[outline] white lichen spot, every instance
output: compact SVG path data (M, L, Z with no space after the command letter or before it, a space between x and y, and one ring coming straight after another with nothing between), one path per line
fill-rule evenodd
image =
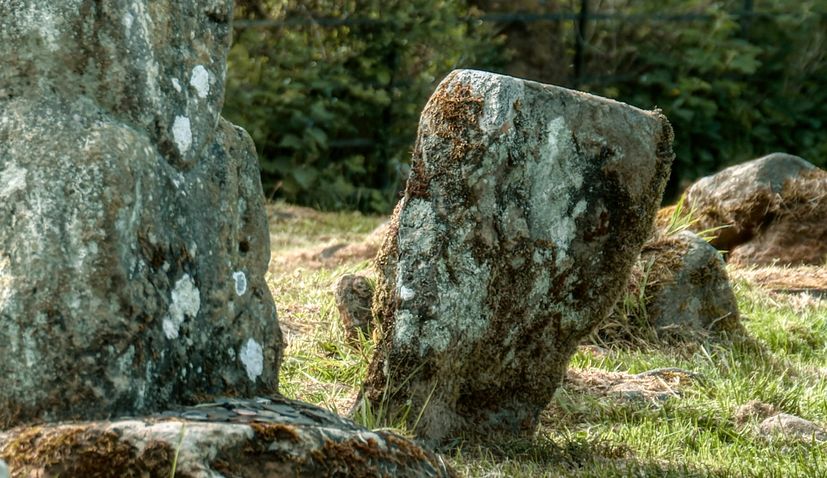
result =
M235 291L238 296L242 296L246 292L247 288L247 280L246 276L243 271L234 272L232 276L234 280Z
M172 84L174 89L179 93L183 92L182 91L182 88L178 79L174 78L172 78L171 81Z
M574 152L570 131L561 115L548 123L546 134L546 142L540 145L540 154L538 160L528 163L525 174L530 182L531 194L531 204L529 210L529 228L533 238L550 240L556 245L556 267L564 267L569 263L568 250L576 234L576 218L583 214L587 207L585 200L580 200L571 208L574 197L582 187L584 179L583 172L584 166Z
M129 31L131 28L134 21L134 17L131 13L127 12L124 17L123 19L123 23L126 30Z
M171 304L169 308L167 316L164 317L162 324L165 335L168 339L176 339L179 335L180 325L188 318L194 318L197 314L200 308L200 292L195 286L194 282L188 274L184 274L176 283L171 294Z
M438 227L434 210L429 202L419 199L412 199L404 208L401 214L400 221L400 233L399 238L400 242L399 246L401 250L409 251L411 256L427 255L435 244L436 236Z
M172 128L173 137L180 153L184 154L188 151L192 144L192 137L191 124L189 118L182 116L176 116Z
M263 364L264 360L262 347L254 339L250 338L239 350L239 359L244 366L248 377L251 381L255 382L258 377L263 373Z
M399 294L400 298L404 301L408 301L413 299L416 295L415 291L412 289L405 286L401 286Z
M524 81L507 76L495 75L485 72L473 70L464 70L452 80L469 87L473 95L484 98L483 112L478 121L480 127L485 133L503 132L514 134L515 129L509 126L516 115L514 104L523 100L525 95L525 85Z
M210 86L209 79L209 74L205 67L201 65L198 65L193 68L190 79L190 85L195 88L197 93L200 98L206 98L209 93Z
M0 173L0 198L6 199L15 192L25 190L27 185L26 177L27 171L10 162L7 167Z
M410 345L416 335L416 328L414 324L414 319L413 314L408 310L402 309L395 312L394 323L394 340L396 345Z

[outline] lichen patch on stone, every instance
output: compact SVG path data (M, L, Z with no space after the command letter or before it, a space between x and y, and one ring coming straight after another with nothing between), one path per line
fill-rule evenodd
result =
M264 360L262 346L252 338L249 338L247 342L243 345L239 351L239 359L244 366L249 379L254 382L263 372L263 364Z
M199 97L203 99L208 96L210 87L209 74L205 67L201 65L198 65L193 68L190 79L190 85L194 87Z
M7 167L0 173L0 198L7 199L14 193L18 191L22 191L26 189L27 182L26 177L26 170L13 163L8 163Z
M189 118L182 116L176 116L172 129L173 137L180 153L186 153L192 145L192 137L191 124Z
M247 288L247 280L246 276L243 271L238 271L233 273L234 285L235 291L238 296L242 296L246 292Z
M169 308L168 315L164 317L162 324L166 337L171 340L178 337L181 324L188 318L194 318L197 314L200 308L200 293L189 274L184 274L176 283L171 295L171 304Z

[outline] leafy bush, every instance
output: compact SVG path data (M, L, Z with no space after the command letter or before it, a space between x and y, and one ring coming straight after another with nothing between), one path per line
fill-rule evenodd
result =
M584 88L645 108L661 107L672 123L676 133L675 150L677 158L673 168L671 192L676 193L694 179L718 170L725 166L777 151L799 155L818 165L827 165L827 135L824 128L827 117L827 55L827 0L792 2L776 0L762 2L751 15L741 15L744 1L681 0L635 1L611 2L615 12L641 16L632 21L595 25L588 52L592 56L588 66L591 75L611 75L616 79L609 84L586 84ZM660 22L657 16L666 13L684 15ZM614 71L603 69L607 65L614 65Z
M278 28L249 28L238 30L229 58L225 112L229 119L248 128L258 147L266 189L290 201L328 209L354 208L386 212L395 202L395 195L406 175L405 166L415 135L420 110L438 81L454 67L489 67L497 61L497 45L489 29L467 16L468 10L463 0L267 0L239 2L236 18L267 18L287 23ZM331 26L320 24L328 19L346 19Z
M543 19L541 15L571 13L581 2L540 0L239 0L237 18L268 18L286 22L278 28L240 28L230 58L225 115L250 130L260 151L265 187L284 199L327 209L350 208L386 212L392 205L406 175L406 167L421 108L438 81L454 67L505 68L507 73L613 97L642 108L661 107L674 126L676 159L667 195L673 198L690 182L723 167L775 151L797 154L820 166L827 166L827 0L767 0L755 3L753 15L741 16L744 0L590 0L592 19L587 23L582 68L577 77L574 70L575 22L570 19ZM482 13L509 12L528 14L518 21L481 21ZM330 26L328 19L346 19Z

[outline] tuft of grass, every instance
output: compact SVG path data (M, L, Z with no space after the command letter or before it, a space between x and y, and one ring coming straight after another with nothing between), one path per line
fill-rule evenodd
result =
M184 438L186 433L186 424L182 423L178 441L175 452L169 475L169 478L174 478L176 471L181 449L183 445Z
M635 374L658 368L674 367L693 372L701 377L677 388L675 395L663 400L630 400L618 395L591 393L564 383L543 415L536 436L522 439L494 438L485 443L463 443L446 453L446 460L464 477L637 477L641 476L782 477L827 476L827 443L768 441L756 434L760 418L738 419L738 408L755 400L827 427L827 301L803 295L773 293L741 278L733 283L747 336L727 338L698 337L695 342L667 345L649 339L632 348L606 342L601 347L583 348L573 356L569 367L580 371L597 370ZM298 269L268 277L289 343L281 374L282 390L286 395L323 406L343 415L355 404L375 345L369 336L357 348L347 344L330 287L344 273L374 274L368 262L358 262L331 269ZM360 239L347 224L351 216L334 214L297 241ZM359 405L354 416L365 426L406 432L403 421L389 419L385 410ZM630 315L645 296L648 279L625 306Z
M709 242L715 238L719 230L730 227L729 225L724 225L697 231L695 227L700 220L699 215L693 206L688 208L685 203L686 197L684 193L673 207L670 215L660 233L665 236L672 236L686 230L691 230L705 241Z

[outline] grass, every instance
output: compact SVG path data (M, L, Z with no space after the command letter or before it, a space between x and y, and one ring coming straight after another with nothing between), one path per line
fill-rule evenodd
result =
M699 374L699 379L662 384L675 392L664 399L631 399L621 393L600 393L567 381L544 413L536 436L529 439L502 438L486 444L467 443L446 452L446 458L462 476L475 477L630 477L635 476L808 477L827 476L827 444L762 438L756 432L761 417L739 415L740 406L756 400L825 426L827 422L827 301L796 294L775 294L736 274L734 286L747 334L747 338L707 339L676 346L643 341L633 347L610 343L582 347L570 361L574 374L624 376L664 367L675 367ZM347 344L333 299L332 286L342 274L356 273L373 276L369 259L331 268L310 268L295 263L272 268L267 280L273 291L288 342L281 374L281 391L289 397L301 399L346 415L355 403L374 345L369 336L357 348ZM309 247L331 241L358 241L383 220L351 214L312 213L312 219L295 215L271 224L287 245L274 247L275 253L295 247ZM400 423L385 423L380 410L359 410L355 418L370 428L401 427ZM276 204L271 213L290 206Z

